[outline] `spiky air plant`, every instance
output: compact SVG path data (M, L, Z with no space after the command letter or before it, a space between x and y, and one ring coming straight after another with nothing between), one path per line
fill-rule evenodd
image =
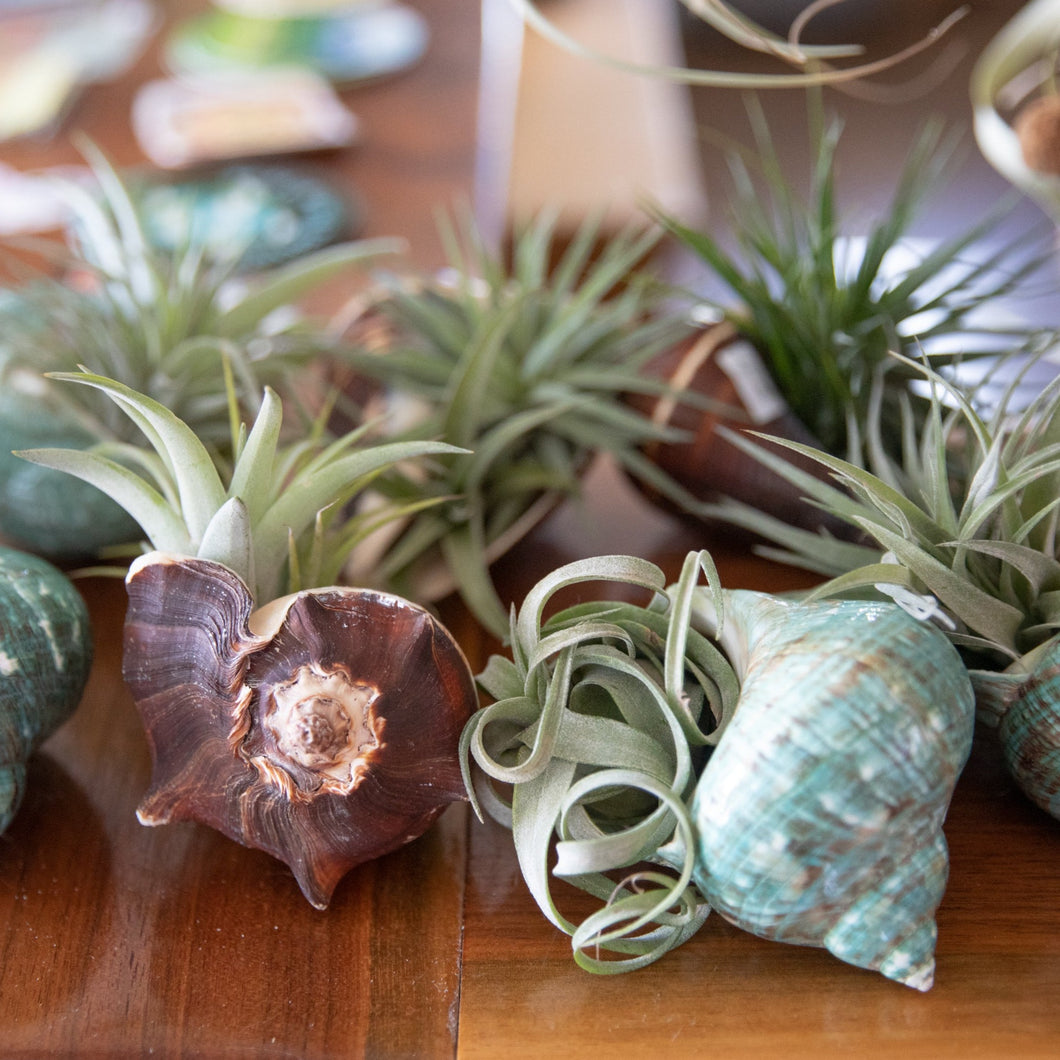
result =
M511 0L526 22L544 36L574 54L633 73L665 78L682 83L715 87L772 88L844 83L876 74L897 65L936 43L967 12L965 7L957 8L920 40L889 56L869 61L859 60L864 48L858 44L813 45L803 42L802 35L816 14L845 0L818 0L808 3L792 22L786 38L771 32L723 0L681 0L688 11L737 44L749 50L766 54L794 68L791 73L760 73L672 67L647 66L600 52L585 42L573 39L543 13L537 0ZM854 59L853 65L836 65Z
M894 460L879 442L881 403L875 401L867 424L873 460L871 471L809 447L774 439L769 443L734 436L733 441L799 485L807 497L857 528L868 543L857 545L798 530L740 504L719 504L718 516L746 525L778 546L770 555L833 576L813 594L889 595L925 619L934 619L963 653L972 676L982 721L997 729L1006 763L1020 787L1048 813L1060 818L1060 539L1060 376L1041 351L1034 357L1007 357L971 391L922 363L906 361L906 367L919 372L930 395L930 414L918 430L906 414L902 460ZM828 468L837 483L834 487L793 469L772 445L778 443Z
M658 567L632 557L601 557L569 565L541 580L512 617L510 657L495 655L478 679L494 702L473 716L461 741L466 780L477 806L511 828L523 877L541 911L570 937L578 965L602 973L633 971L692 937L712 908L744 930L778 941L823 947L844 960L924 991L933 984L936 909L946 884L948 861L941 825L972 740L972 686L957 653L938 629L913 618L892 602L800 601L753 592L724 590L708 554L690 553L677 583L667 588ZM577 605L542 620L553 596L571 585L597 579L637 586L653 595L648 605L604 601ZM602 905L579 924L563 913L564 893L553 876L596 898Z
M266 851L289 865L308 901L323 909L346 871L420 836L448 803L465 797L457 754L460 731L476 704L473 676L459 648L444 628L423 608L393 595L332 584L351 546L377 524L402 512L376 510L351 517L346 504L390 465L453 455L453 446L426 440L366 446L359 431L332 441L322 434L281 445L282 408L275 393L267 389L252 429L234 432L234 464L223 473L191 427L158 402L98 375L72 373L58 378L100 391L136 424L151 445L30 451L20 456L95 484L143 526L151 549L128 568L123 672L141 714L153 761L152 784L136 812L149 826L190 819L210 825L240 843Z
M297 301L329 277L401 246L395 241L366 241L331 247L255 277L236 277L237 249L231 261L211 260L202 246L190 245L173 251L156 248L148 238L140 211L121 177L97 148L84 144L95 187L65 186L71 217L67 246L42 248L57 259L63 275L23 273L23 282L5 292L0 308L0 534L56 561L84 561L104 548L136 541L142 535L127 515L94 488L10 457L12 449L42 446L79 446L137 440L137 426L91 389L56 386L45 373L85 368L149 395L178 414L208 446L229 446L229 417L222 364L227 361L234 374L238 395L248 415L256 413L264 385L284 388L291 372L332 348L326 329L296 311Z
M499 637L508 631L507 611L489 575L489 565L561 499L579 493L580 477L595 454L603 452L668 496L691 500L640 452L647 441L676 439L680 433L655 423L623 402L625 392L668 393L667 385L647 377L641 369L657 353L691 330L682 315L663 311L662 287L643 268L659 234L647 229L623 232L600 244L598 220L586 221L565 248L557 245L554 216L542 214L516 236L510 265L482 242L473 224L444 226L450 267L435 277L411 285L403 278L385 286L358 325L371 321L374 345L351 355L356 369L380 381L394 422L411 421L414 435L442 438L474 454L435 460L414 489L442 500L395 528L382 556L368 550L354 559L352 578L390 587L417 600L432 599L456 588L480 621ZM384 474L374 482L375 491L400 503L411 480Z
M822 449L864 464L863 429L871 400L882 400L879 439L893 457L900 456L899 408L908 403L909 385L916 372L888 356L892 350L916 357L925 352L936 366L1030 343L1036 329L989 312L992 304L1018 290L1046 258L1037 240L1002 235L999 228L1007 203L953 237L926 246L912 237L913 228L950 176L958 159L956 138L935 121L924 125L903 165L890 200L860 238L855 221L841 215L837 205L836 155L842 125L826 118L820 105L811 102L809 120L813 153L808 192L801 196L778 154L760 104L748 102L756 149L748 158L734 152L730 157L733 191L729 223L714 232L688 227L672 216L660 220L697 257L728 294L703 299L705 307L724 320L759 354L768 392L760 401L788 409ZM710 483L711 465L722 457L702 452L702 497ZM872 397L881 365L888 367L881 394ZM745 386L753 386L754 375L740 364ZM696 489L693 467L681 479ZM922 415L927 404L914 402L914 412Z

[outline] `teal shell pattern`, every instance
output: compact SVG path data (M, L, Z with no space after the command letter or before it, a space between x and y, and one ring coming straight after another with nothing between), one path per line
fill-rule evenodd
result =
M948 876L948 852L942 828L954 786L971 748L975 703L967 671L942 633L891 604L844 601L796 602L745 590L725 593L723 639L742 659L739 705L698 781L691 808L697 833L696 882L713 908L735 925L767 939L823 947L844 961L926 991L934 976L935 916Z
M27 762L32 752L77 708L88 678L93 654L89 616L82 598L68 578L47 561L11 548L0 548L0 832L5 831L18 809L25 791Z

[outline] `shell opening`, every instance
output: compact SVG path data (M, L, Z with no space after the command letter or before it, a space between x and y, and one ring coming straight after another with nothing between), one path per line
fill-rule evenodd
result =
M346 791L354 786L367 764L367 757L381 747L382 719L377 717L373 708L379 694L378 688L354 680L341 668L326 670L307 665L299 668L291 680L271 689L263 719L263 727L269 738L274 764L285 766L292 764L315 775L316 780L328 790Z

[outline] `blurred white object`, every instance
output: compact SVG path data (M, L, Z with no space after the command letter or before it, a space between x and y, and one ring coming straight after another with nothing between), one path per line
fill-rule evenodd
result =
M66 167L29 173L23 173L0 162L0 237L60 229L67 223L67 205L56 189L56 177L66 181L87 182L91 174L87 167Z
M44 132L57 125L83 86L116 77L135 61L159 23L157 8L148 0L83 0L79 2L0 5L0 141Z
M274 67L262 72L156 80L143 85L134 99L132 109L133 130L145 154L159 166L170 169L207 161L340 147L351 144L357 138L358 122L325 79L305 69Z

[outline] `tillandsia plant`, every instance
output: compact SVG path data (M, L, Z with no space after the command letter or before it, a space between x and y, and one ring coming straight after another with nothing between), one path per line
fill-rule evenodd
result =
M842 127L811 100L809 119L813 151L809 187L804 197L796 189L776 148L759 102L751 98L748 106L756 147L749 159L734 151L730 158L733 187L728 235L688 227L672 216L660 219L728 291L728 298L704 299L704 305L731 325L760 354L767 383L822 449L864 463L864 424L881 365L889 369L883 381L880 439L891 454L900 454L899 409L909 403L910 371L889 357L890 351L928 355L937 366L1019 346L1034 338L1034 328L988 312L993 304L1019 290L1045 259L1038 241L1025 235L1003 237L998 226L1008 206L1001 206L961 233L925 248L912 238L912 230L931 197L944 185L957 161L957 139L938 122L928 122L915 140L887 204L861 238L837 206L836 155Z
M1054 0L1031 0L1005 25L982 52L972 73L971 86L975 134L984 156L997 170L1023 192L1037 201L1055 222L1060 224L1060 95L1057 90L1056 65L1060 47L1060 5Z
M658 395L670 388L641 372L648 360L691 330L682 315L664 311L663 287L642 268L660 234L647 228L627 231L600 242L598 219L585 221L566 247L558 250L554 215L542 214L516 235L511 264L484 244L472 223L444 225L450 268L435 278L411 285L404 277L384 286L357 324L373 321L373 342L350 356L357 369L384 384L392 421L411 420L414 435L441 438L474 452L432 462L424 482L413 484L407 476L380 475L373 488L393 501L404 501L408 489L443 500L400 525L381 556L365 549L349 577L390 587L417 600L433 599L455 587L483 625L504 637L509 619L489 574L490 563L564 497L578 493L581 476L596 453L606 453L658 491L688 504L692 500L642 455L641 447L651 440L674 440L681 435L627 406L621 398L629 391Z
M411 440L367 447L358 431L330 442L323 433L281 445L282 407L275 393L267 389L252 428L233 431L234 465L223 475L192 428L158 402L98 375L72 373L58 378L101 391L136 424L151 446L101 450L35 450L20 456L93 483L128 511L143 529L152 549L128 568L123 671L145 726L153 762L152 783L136 812L145 825L193 819L288 863L308 901L323 909L341 877L351 868L420 836L448 803L465 797L457 753L460 731L477 702L472 674L459 648L445 629L423 608L392 595L332 584L351 546L394 511L349 516L347 503L389 465L452 454L448 444Z
M461 740L466 780L475 806L511 827L523 878L546 918L571 936L577 964L601 973L635 970L693 936L712 908L741 928L778 941L824 947L843 960L924 991L933 984L936 913L946 883L949 860L941 825L972 740L973 700L970 681L956 651L939 630L910 616L893 602L802 601L722 588L709 554L690 553L677 583L667 589L661 569L632 557L602 557L562 567L537 584L512 619L511 657L493 656L478 682L495 701L472 717ZM653 595L648 606L604 601L576 605L542 621L552 596L571 585L596 579L641 587ZM548 868L555 853L553 875L601 901L600 908L578 924L564 914Z
M840 490L795 470L772 447L745 437L733 440L800 485L807 497L858 528L869 544L855 545L800 531L738 504L722 503L717 514L751 528L780 547L769 554L833 577L813 593L818 599L833 594L890 595L915 612L936 620L964 655L974 681L981 720L997 729L1006 763L1019 786L1048 813L1060 818L1060 690L1056 687L1060 644L1060 377L1054 365L1031 385L1021 385L1036 368L1048 368L1044 351L1032 358L1007 357L968 395L958 383L915 361L907 364L920 372L931 395L930 415L918 430L907 415L903 456L899 461L875 444L871 471L808 447L772 439L829 468ZM874 404L869 437L877 435L881 406Z
M802 35L813 18L825 9L844 2L840 0L817 0L808 4L792 22L787 37L782 37L768 30L723 0L681 0L688 11L742 47L769 55L797 70L789 73L760 73L672 67L646 66L603 53L565 33L541 11L537 0L511 0L526 22L543 35L574 54L630 72L665 78L683 83L716 87L781 88L850 82L887 70L933 45L967 12L965 7L957 8L922 39L887 57L869 61L860 60L864 47L855 44L813 45L803 42ZM851 66L836 66L850 60L855 60Z
M294 309L298 300L329 277L401 246L396 240L363 241L328 248L254 278L234 276L236 261L210 260L203 246L191 245L175 250L158 249L147 237L143 218L120 175L92 144L82 146L94 176L94 187L65 186L71 210L70 235L64 248L50 247L65 272L62 277L29 273L19 285L4 292L0 318L0 534L54 560L84 560L104 548L136 541L142 535L126 514L94 488L10 457L12 449L39 446L89 446L95 443L136 440L136 426L93 391L56 386L45 373L84 367L153 397L184 419L206 444L223 448L229 444L229 417L222 362L230 364L241 402L250 416L256 411L264 385L285 386L291 372L332 347L326 330Z

